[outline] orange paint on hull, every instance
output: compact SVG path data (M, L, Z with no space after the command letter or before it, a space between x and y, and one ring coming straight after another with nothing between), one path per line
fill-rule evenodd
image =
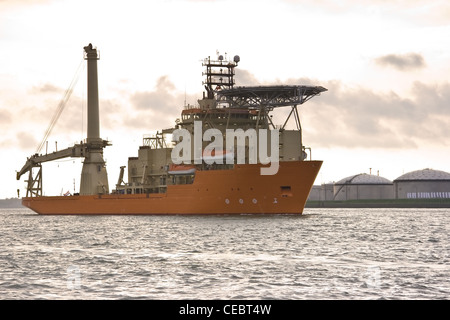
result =
M260 175L261 164L251 164L235 165L234 169L228 170L197 171L193 184L183 185L168 185L166 193L152 194L118 194L83 196L69 196L29 197L22 200L23 205L40 214L51 214L55 215L72 214L101 215L124 214L130 215L183 214L301 214L313 184L323 161L291 161L280 163L277 175Z

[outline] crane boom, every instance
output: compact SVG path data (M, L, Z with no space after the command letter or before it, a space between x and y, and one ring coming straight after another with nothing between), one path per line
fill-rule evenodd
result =
M39 196L40 189L35 187L35 185L42 186L42 181L41 167L42 163L48 162L64 158L70 158L85 157L90 154L90 150L96 150L110 145L110 142L105 140L95 141L97 142L75 144L74 146L58 151L48 154L43 155L37 153L28 158L26 162L23 166L21 170L16 173L17 180L20 180L21 176L28 172L29 174L29 178L27 188L27 195L34 195ZM39 173L34 178L32 172L35 167L40 167ZM39 193L35 191L39 189Z
M17 172L17 180L19 180L22 175L29 171L34 167L38 166L43 163L69 157L84 157L86 146L86 144L77 144L72 147L66 149L43 155L35 154L28 158L25 164L20 171Z

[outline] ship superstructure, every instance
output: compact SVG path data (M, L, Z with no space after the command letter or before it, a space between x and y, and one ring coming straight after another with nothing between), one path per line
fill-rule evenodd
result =
M106 167L103 158L103 148L111 144L100 138L97 78L97 50L90 45L85 48L85 58L88 63L88 129L86 141L60 152L44 155L32 155L17 176L18 180L24 173L29 172L27 196L22 202L40 214L160 214L271 213L301 213L322 161L307 160L307 148L302 143L302 135L298 107L313 97L327 90L320 86L305 86L301 85L236 87L234 77L240 58L236 55L231 62L219 55L215 61L209 57L203 61L205 79L203 96L196 105L185 105L173 128L164 129L151 136L145 136L136 156L128 159L127 171L128 181L124 181L126 166L121 166L119 177L114 189L109 191ZM80 189L80 194L68 197L42 197L42 162L54 160L62 157L84 157ZM272 123L271 112L280 107L291 108L283 124ZM297 128L288 130L286 125L292 118ZM272 167L276 168L266 175L262 171ZM39 170L35 177L32 172L36 166Z

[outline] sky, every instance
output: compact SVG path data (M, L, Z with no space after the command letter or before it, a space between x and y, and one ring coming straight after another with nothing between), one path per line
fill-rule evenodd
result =
M405 173L426 168L450 172L450 2L443 0L371 0L157 0L153 1L51 0L0 0L0 199L25 195L25 176L18 182L15 174L25 164L26 158L35 153L79 66L83 68L71 96L48 139L47 151L51 152L72 146L86 137L86 69L83 63L83 47L91 43L101 52L98 64L101 138L111 141L112 145L104 150L111 190L117 181L120 166L127 165L128 157L136 156L144 135L173 126L185 103L195 104L203 95L202 59L217 58L217 51L229 59L238 54L241 60L236 71L236 85L318 85L329 89L300 107L304 146L311 147L313 160L324 160L315 184L329 183L358 173L372 173L393 180ZM67 159L43 164L44 195L58 195L67 191L78 193L82 159ZM287 109L276 109L274 117L281 124Z

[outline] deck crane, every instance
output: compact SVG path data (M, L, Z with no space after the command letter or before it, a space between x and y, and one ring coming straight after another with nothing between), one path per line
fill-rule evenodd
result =
M21 176L28 172L29 176L27 181L27 197L42 196L42 163L69 157L85 157L81 177L80 194L84 195L109 193L108 181L105 163L103 156L103 148L110 145L109 142L100 138L99 117L98 88L97 61L99 57L96 49L90 44L84 48L84 59L88 61L87 75L88 99L88 116L87 139L66 149L43 155L39 153L44 143L41 143L35 154L28 158L21 170L17 172L17 180L20 180ZM51 130L56 122L73 90L74 81L72 82L63 99L59 106L56 114L53 118L49 128L47 131L43 141L45 142ZM37 174L33 175L33 168L38 168Z

